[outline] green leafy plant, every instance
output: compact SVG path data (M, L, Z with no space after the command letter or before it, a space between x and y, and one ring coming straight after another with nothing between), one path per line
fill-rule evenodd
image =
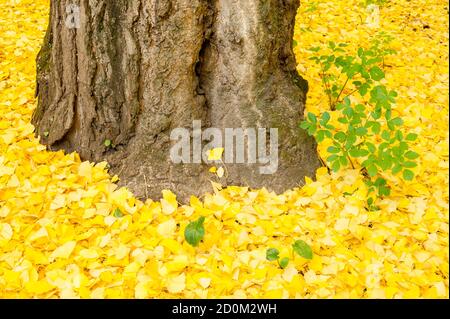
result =
M293 252L306 259L311 260L313 259L313 253L312 249L305 241L301 240L297 240L292 246ZM266 259L269 261L277 261L281 269L285 269L289 264L290 260L288 257L280 258L280 253L278 249L274 248L269 248L266 252Z
M395 38L387 33L383 31L382 31L372 38L371 43L370 51L372 51L374 55L380 58L382 62L381 63L383 68L387 66L385 61L386 57L392 55L396 54L396 51L391 48L390 49L390 44Z
M290 260L288 259L290 258L286 257L280 259L280 254L279 250L274 248L271 248L266 251L266 259L269 261L277 261L281 269L285 269L288 265Z
M370 49L359 48L356 55L351 55L345 49L348 44L329 42L328 47L329 54L314 55L311 59L321 66L321 75L331 112L324 112L320 117L312 113L308 113L305 121L301 123L301 127L306 130L310 136L314 136L319 143L327 139L332 140L332 145L327 149L329 156L326 160L330 168L335 172L350 165L354 169L358 166L354 163L359 162L365 175L370 194L374 193L378 196L389 196L391 191L386 181L379 173L384 172L390 172L395 175L401 173L404 179L410 181L415 177L411 169L417 166L415 161L420 155L410 149L410 143L416 140L418 136L412 133L405 135L402 131L403 119L393 116L393 107L396 102L397 93L385 87L382 82L385 76L382 66L387 55L392 54L392 50L385 48L390 39L387 35L383 34L373 41ZM376 209L373 198L369 196L368 204L371 209ZM336 116L339 128L330 124L332 116ZM312 52L319 54L322 48L311 48Z
M274 248L271 248L267 250L266 255L266 259L269 261L275 261L279 259L280 258L279 254L280 254L278 250Z
M185 232L185 238L188 243L193 247L197 247L199 244L203 239L205 235L205 229L204 227L205 217L201 216L197 221L192 222L186 227Z
M104 146L108 149L115 149L116 147L116 146L110 139L106 139L104 142Z

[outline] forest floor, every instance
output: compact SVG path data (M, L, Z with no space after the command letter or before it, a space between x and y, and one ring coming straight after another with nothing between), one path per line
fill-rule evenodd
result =
M224 297L257 298L443 298L449 297L448 121L448 3L442 0L387 1L380 7L380 28L364 24L369 14L361 0L304 1L299 13L296 31L298 70L311 84L307 110L318 113L327 109L327 104L318 69L309 58L311 53L308 48L333 41L351 43L350 48L369 44L371 37L382 30L395 38L391 45L398 53L388 58L386 86L397 91L399 96L395 111L405 120L405 130L420 135L412 147L420 154L415 180L406 182L394 176L384 175L393 188L392 194L377 201L380 211L366 210L367 190L359 170L347 169L331 174L324 168L318 169L316 182L306 178L306 185L278 196L267 191L233 187L199 199L193 197L190 206L179 206L173 194L166 192L163 201L142 203L125 189L119 189L114 183L118 179L107 174L105 163L95 165L81 162L77 154L47 151L34 136L30 119L35 106L35 57L41 45L48 17L48 0L2 0L0 4L0 207L0 297L80 298L207 298ZM199 247L194 248L184 241L184 227L200 216L205 216L206 235ZM292 256L291 245L297 238L306 241L313 249L314 257L311 261ZM265 259L267 248L278 248L282 256L289 256L291 261L286 270ZM327 146L325 141L318 149L323 156ZM112 213L118 208L123 212L123 216Z

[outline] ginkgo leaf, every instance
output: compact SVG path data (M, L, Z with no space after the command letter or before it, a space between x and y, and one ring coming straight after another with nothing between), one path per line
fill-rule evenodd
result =
M211 161L217 161L221 160L222 156L224 152L224 148L216 148L208 151L208 160Z
M217 175L220 179L221 178L224 176L225 171L223 167L219 167L217 171Z
M59 258L66 259L71 255L76 245L76 242L74 241L70 241L60 246L51 253L50 258L53 259Z

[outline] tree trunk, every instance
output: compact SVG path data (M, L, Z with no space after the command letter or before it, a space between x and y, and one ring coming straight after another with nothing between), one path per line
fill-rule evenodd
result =
M319 165L315 143L297 126L302 118L308 83L298 75L292 48L293 29L299 0L52 0L49 26L43 47L38 57L38 77L37 82L38 106L32 119L43 142L53 150L77 151L83 159L95 161L109 161L112 172L120 176L122 185L128 186L137 196L159 198L162 189L171 189L185 199L192 194L200 194L211 189L209 180L213 179L207 164L174 164L170 159L170 150L174 143L170 138L171 132L178 127L191 128L194 120L202 121L203 128L279 128L279 168L277 174L261 175L258 164L227 164L228 174L220 181L226 185L238 185L267 188L279 192L300 185L304 176L312 176ZM79 5L81 21L78 28L70 28L65 22L68 18L67 7L72 4ZM108 139L115 147L104 145Z

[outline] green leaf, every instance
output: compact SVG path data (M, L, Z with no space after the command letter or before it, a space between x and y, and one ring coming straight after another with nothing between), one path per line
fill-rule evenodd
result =
M349 97L345 97L344 99L344 103L346 106L350 106L351 105L351 101Z
M308 50L312 52L316 52L320 51L321 48L319 47L312 47L308 49Z
M418 137L418 135L414 133L411 133L407 135L406 138L407 141L415 141Z
M297 240L292 246L295 253L296 253L300 256L306 259L311 260L313 259L313 253L312 249L305 241L301 240Z
M338 119L338 123L339 122L343 124L347 124L348 122L348 120L344 117L342 117Z
M325 138L325 134L324 132L326 131L319 131L318 133L317 131L316 139L318 143L322 142Z
M358 50L358 55L361 59L364 55L364 49L360 47Z
M368 166L367 169L369 176L373 177L377 175L378 174L378 170L376 166L372 164L373 165Z
M403 162L403 167L408 168L414 168L418 166L417 163L409 161L404 163Z
M393 147L391 150L392 154L398 159L402 158L403 154L400 148L398 147Z
M395 175L402 171L402 166L400 165L395 165L392 169L392 173Z
M331 163L332 162L333 162L338 159L338 155L330 155L332 156L328 157L327 161Z
M341 149L337 147L333 146L330 146L327 150L329 153L334 154L341 152Z
M359 157L364 157L369 155L369 151L364 149L360 149L359 152Z
M381 130L381 124L377 122L373 122L375 123L371 126L373 127L371 128L373 133L375 134L379 134Z
M378 109L378 107L373 113L372 111L371 116L375 119L377 120L381 118L381 109ZM377 132L376 134L378 134Z
M205 217L201 216L197 221L192 222L186 227L185 232L185 238L188 243L193 247L197 247L202 239L203 239L205 234L205 230L204 225Z
M387 121L387 125L390 131L394 131L395 129L395 125L392 125L394 124L390 121Z
M376 149L375 145L369 142L366 142L366 145L370 153L375 153Z
M411 170L407 169L403 171L403 175L404 179L408 181L412 181L414 178L414 174Z
M355 106L355 110L359 113L361 113L365 111L366 107L362 104L359 104Z
M353 148L349 150L349 152L350 156L355 157L353 158L359 157L359 150L357 148Z
M315 126L311 125L308 129L307 131L310 136L314 136L315 132L316 134L317 128Z
M388 148L389 148L390 144L386 142L384 142L380 144L379 145L378 147L379 153L380 154Z
M389 187L381 186L383 187L379 187L379 195L382 196L389 196L391 193L391 189Z
M332 166L332 170L335 172L338 172L341 166L340 162L338 161L340 160L336 160L333 164Z
M379 177L375 182L374 185L378 186L378 187L387 185L387 181L383 178Z
M378 81L379 81L386 77L385 76L384 72L377 66L373 66L369 71L370 75L373 80Z
M274 248L271 248L267 250L266 255L266 259L269 261L274 261L279 259L279 250Z
M400 142L399 145L399 147L403 153L404 152L407 151L409 147L408 144L409 143L404 142Z
M404 121L399 117L392 119L391 122L392 123L396 126L400 126L404 124Z
M309 111L308 116L309 121L315 124L317 123L317 119L316 115L310 112Z
M415 152L411 151L407 151L409 152L406 152L404 156L408 159L413 160L419 158L419 154Z
M349 133L347 137L346 148L348 149L356 142L357 138L356 134L354 133Z
M367 160L366 160L362 163L363 167L367 168L371 165L377 160L376 156L372 155L370 155Z
M350 150L349 154L353 157L357 158L360 157L364 157L370 154L369 153L367 150L361 149L356 149L354 148Z
M381 136L384 140L389 141L391 137L389 132L385 130L386 131L383 131Z
M358 90L360 94L360 95L364 97L367 94L370 87L371 86L367 83L365 83L361 85L358 89Z
M107 138L104 142L104 144L106 147L110 147L112 145L112 141L108 139Z
M378 58L373 58L368 60L366 64L369 65L371 65L377 63L382 62L382 59L377 57Z
M349 107L347 107L341 112L348 117L349 117L353 116L354 112L353 108Z
M330 120L331 118L330 114L328 112L324 112L322 116L322 122L321 124L325 126Z
M367 134L368 132L368 130L364 127L360 127L356 129L356 135L361 136L363 136Z
M47 131L43 133L44 137L48 137L49 136L49 132Z
M389 121L392 119L392 112L391 110L387 110L385 113L385 118L388 122ZM391 125L393 125L392 122Z
M310 127L310 123L306 121L303 121L300 125L301 128L304 129L308 129Z
M113 213L113 216L117 218L121 218L125 216L124 215L120 209L118 208L116 208Z
M343 142L346 140L347 136L344 132L339 132L335 134L334 137L336 140L342 143Z
M382 158L382 159L378 164L382 170L386 171L387 170L391 168L393 164L392 158L390 156L386 156Z
M284 269L288 266L290 261L288 257L286 257L282 258L279 262L279 264L280 268Z

